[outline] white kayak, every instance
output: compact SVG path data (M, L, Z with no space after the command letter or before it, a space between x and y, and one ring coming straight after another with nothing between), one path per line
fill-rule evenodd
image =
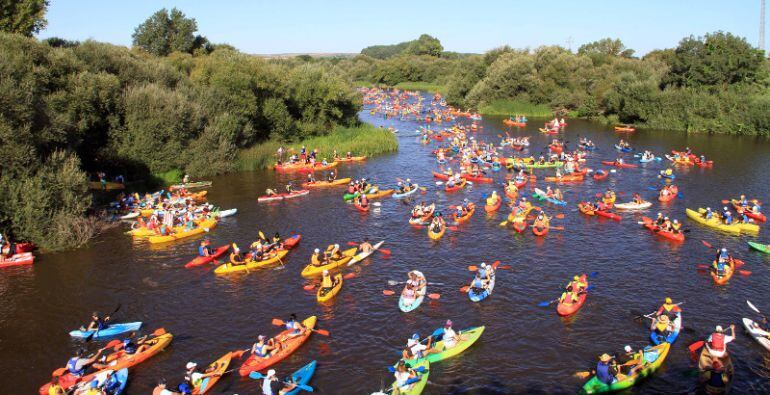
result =
M770 338L767 338L770 336L770 332L765 330L756 322L748 318L743 318L742 320L745 328L754 339L763 346L766 350L770 351Z
M219 217L222 218L234 215L237 213L237 208L227 210L219 211L218 214Z
M136 218L140 215L140 213L139 211L135 211L127 214L120 217L120 219L125 220Z
M646 201L640 204L632 202L615 204L614 207L620 210L640 210L648 208L652 206L652 202Z
M365 259L378 250L384 242L384 240L377 243L372 246L373 248L371 251L367 252L361 252L357 254L349 261L347 265L350 266L361 261Z

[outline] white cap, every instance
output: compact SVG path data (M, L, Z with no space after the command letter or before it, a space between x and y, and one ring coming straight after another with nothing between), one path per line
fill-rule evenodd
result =
M407 346L410 347L418 343L417 340L411 339L412 338L408 339Z
M186 369L189 370L194 368L198 366L197 365L195 362L188 362L186 365Z
M335 244L334 247L335 248L340 248L340 245L339 244Z
M632 352L632 348L628 345L627 344L624 348L625 351L629 353Z
M267 377L274 377L276 375L276 371L274 369L269 369L271 370L268 370L266 378Z
M716 331L718 332L722 332L723 330L722 326L718 325L716 327Z
M330 274L329 273L329 271L325 269L324 271L323 269L323 274L326 275Z
M316 253L320 253L320 249L317 248L313 251Z
M486 267L486 263L481 263L481 267Z

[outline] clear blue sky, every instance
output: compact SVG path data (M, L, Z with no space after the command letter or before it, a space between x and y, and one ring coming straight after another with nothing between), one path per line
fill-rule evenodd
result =
M481 52L505 44L518 48L558 44L566 47L571 36L573 51L581 44L605 37L619 38L629 47L642 54L654 49L672 47L683 37L721 30L747 38L752 45L758 45L759 0L701 0L697 1L675 0L600 1L596 0L462 1L390 0L386 1L342 0L317 1L265 0L174 1L154 0L110 1L100 0L52 0L47 16L48 28L39 34L40 38L55 36L75 40L91 39L129 46L134 28L158 9L176 7L198 22L199 32L215 43L228 43L247 53L359 52L362 47L377 44L390 44L412 39L424 33L439 37L446 50L461 52Z

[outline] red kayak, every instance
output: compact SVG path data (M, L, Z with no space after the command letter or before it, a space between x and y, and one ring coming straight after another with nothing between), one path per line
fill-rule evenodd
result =
M185 263L185 268L189 268L203 265L209 263L213 261L224 254L229 250L230 246L228 243L228 245L224 245L216 248L211 255L207 256L198 256L190 261L186 265Z
M746 210L742 211L748 217L760 222L765 222L766 218L765 214L761 213L756 213L752 211ZM731 202L735 210L740 212L741 207L738 201L732 198Z
M445 187L445 192L451 193L462 189L466 184L466 180L463 179L461 183L457 184L456 185L452 187L448 186Z
M578 295L578 300L574 303L564 303L560 302L557 306L557 311L558 315L563 316L569 316L577 312L582 306L585 302L587 298L587 291L584 291ZM584 274L580 277L580 281L584 283L588 286L587 277L588 275Z
M528 225L527 225L526 221L522 221L518 222L513 222L513 226L514 230L518 233L523 233L526 229Z
M678 191L678 187L674 185L669 187L669 194L665 196L661 194L659 194L659 201L664 202L668 202L673 200L677 197Z
M563 147L560 145L551 144L549 147L550 151L554 153L555 154L561 154L563 151Z
M652 231L656 234L664 237L668 239L681 242L684 241L685 237L683 233L674 233L662 230L654 224L654 222L651 218L647 217L642 217L643 222L643 226Z
M528 177L524 177L523 181L516 181L516 179L514 179L514 185L519 189L520 189L526 185L528 181Z
M485 177L481 174L475 176L468 174L461 174L461 178L462 178L468 181L482 183L492 183L494 179L487 177Z
M433 171L433 176L438 179L443 180L445 181L449 179L450 176L446 174L440 173Z
M36 250L36 246L34 243L30 242L21 242L16 244L16 253L22 254L20 253L32 252L35 248Z
M301 239L301 235L297 234L295 234L284 240L284 249L289 250L296 246L300 241Z
M634 164L626 163L618 163L614 161L601 161L601 163L605 165L612 166L620 168L637 168L638 166Z
M299 190L289 193L283 193L275 195L269 196L262 196L258 198L258 202L265 202L276 201L293 198L309 194L310 190Z
M368 212L370 208L370 206L368 203L366 206L362 206L358 200L359 199L355 199L353 203L356 209L357 209L362 212Z
M609 174L610 173L604 170L598 170L594 172L593 176L594 180L602 180L607 178Z
M6 259L0 260L0 268L7 267L24 265L28 265L33 263L35 258L33 254L29 252L24 253L16 254Z
M596 214L596 215L612 219L612 220L619 221L623 218L619 215L608 211L597 210L593 212Z

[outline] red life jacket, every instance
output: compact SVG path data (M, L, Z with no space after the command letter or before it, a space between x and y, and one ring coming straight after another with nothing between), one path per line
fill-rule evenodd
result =
M725 335L722 333L713 333L711 337L711 341L709 344L709 348L713 349L712 350L721 352L725 351Z

